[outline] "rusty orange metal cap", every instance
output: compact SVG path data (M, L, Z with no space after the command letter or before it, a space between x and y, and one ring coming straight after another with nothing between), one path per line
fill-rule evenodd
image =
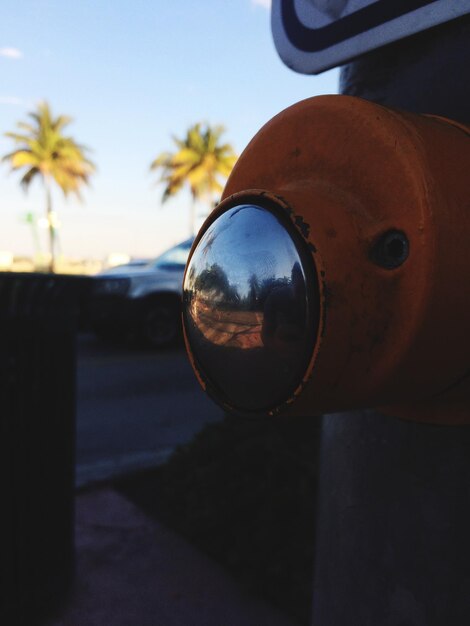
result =
M188 351L199 381L223 407L252 415L284 413L304 415L372 407L406 418L441 423L470 423L470 194L467 187L470 168L470 136L468 128L445 119L399 112L349 96L323 96L302 101L280 113L261 129L241 155L226 186L222 201L205 222L190 253L184 284L184 328Z

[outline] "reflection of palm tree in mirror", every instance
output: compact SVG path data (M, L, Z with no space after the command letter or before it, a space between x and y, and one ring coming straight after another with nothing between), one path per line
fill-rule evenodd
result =
M291 282L297 302L302 303L302 315L305 315L306 299L306 285L304 275L300 265L297 261L293 266L291 273Z
M261 289L259 297L260 302L264 304L272 291L276 289L289 288L290 281L287 277L277 278L273 276L263 280Z
M196 276L195 277L196 271L194 266L190 266L189 271L187 277L183 286L183 298L185 302L189 304L192 300L194 295L194 287ZM186 286L187 283L187 288Z
M258 349L264 347L282 348L284 352L298 351L299 345L304 339L306 323L306 299L305 280L300 264L296 262L292 267L290 276L277 277L273 275L262 280L254 272L248 279L244 292L240 293L237 283L231 284L227 272L217 263L212 263L199 272L192 266L189 271L185 298L190 321L211 345L215 345L245 349Z
M245 349L261 348L262 344L261 337L262 313L254 310L250 311L247 305L248 296L241 297L235 285L230 283L227 274L218 263L207 266L199 273L189 271L188 280L188 289L184 292L190 321L210 344Z
M276 280L272 280L265 298L262 334L263 342L267 346L279 343L295 345L298 341L303 339L306 322L306 297L305 282L302 270L299 263L295 263L292 269L290 280L286 278Z
M249 290L248 294L246 298L246 308L249 310L256 310L259 306L261 290L261 286L257 277L256 274L252 274L249 279Z
M206 300L217 302L219 306L223 306L232 305L240 300L236 288L231 285L229 281L226 273L219 264L215 263L210 266L205 268L196 278L194 282L194 290Z

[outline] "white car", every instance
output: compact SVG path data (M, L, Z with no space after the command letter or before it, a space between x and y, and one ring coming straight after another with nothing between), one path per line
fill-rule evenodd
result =
M173 247L155 259L143 265L127 265L119 266L103 272L94 277L93 287L88 309L88 318L92 328L100 336L114 339L132 335L154 348L162 348L175 342L180 335L181 329L181 306L183 274L193 239L193 237Z

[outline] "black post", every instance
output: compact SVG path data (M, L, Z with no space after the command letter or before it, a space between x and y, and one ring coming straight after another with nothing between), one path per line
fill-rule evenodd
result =
M62 602L72 580L74 568L74 505L75 415L75 348L80 296L86 287L87 279L35 274L26 275L0 274L0 468L1 513L0 518L0 624L7 626L32 626L40 622Z
M470 623L470 427L415 424L369 411L324 416L323 423L316 548L315 582L313 604L313 626L463 626ZM464 122L470 122L470 15L364 56L344 67L341 74L341 89L343 93L362 97L386 105L418 112L442 115ZM468 343L470 360L470 336L462 328L462 340Z

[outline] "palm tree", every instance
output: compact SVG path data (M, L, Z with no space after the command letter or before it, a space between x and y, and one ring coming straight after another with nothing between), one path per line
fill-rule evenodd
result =
M188 129L184 139L172 137L177 149L174 153L166 152L159 155L151 164L150 170L161 170L160 182L166 183L162 198L162 202L179 192L185 184L189 185L192 198L192 204L190 214L190 232L194 235L194 210L195 202L199 200L206 200L212 207L215 194L220 194L223 188L222 182L228 177L236 161L237 157L231 145L227 143L220 144L220 138L225 130L223 126L212 127L208 124L196 123Z
M20 181L20 185L27 191L32 181L37 177L41 179L44 186L46 199L46 212L49 234L50 256L49 270L53 273L55 264L55 228L56 220L52 209L51 186L54 181L67 197L72 192L80 199L80 187L89 182L89 178L96 168L85 156L86 148L76 143L73 138L64 135L62 131L72 120L69 116L61 115L54 118L47 102L43 102L38 105L37 111L28 113L33 122L19 122L17 125L21 133L9 132L4 134L20 146L14 151L4 156L1 160L10 163L12 171L24 168L27 169Z

